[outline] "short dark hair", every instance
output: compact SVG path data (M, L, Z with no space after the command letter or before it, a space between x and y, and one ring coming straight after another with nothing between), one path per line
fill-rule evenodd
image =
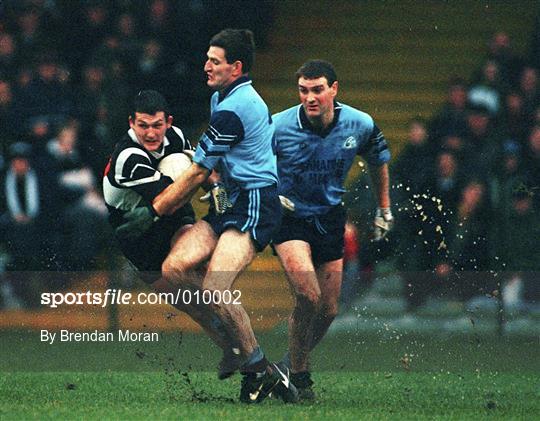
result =
M153 115L161 111L165 112L165 117L168 117L170 114L168 105L166 100L162 94L154 90L144 90L139 92L136 96L133 101L132 109L130 115L134 120L135 116L135 113L143 113Z
M449 90L457 88L461 89L466 90L468 89L468 85L466 80L464 78L455 76L450 78L448 84L448 88Z
M32 153L32 145L28 143L19 141L10 145L8 149L8 154L11 159L20 158L29 158Z
M330 62L323 60L315 59L317 60L310 60L306 62L297 70L295 75L297 80L301 77L308 79L316 79L320 77L325 77L328 82L329 87L337 80L337 76L334 67Z
M223 48L225 51L225 56L227 63L231 64L237 61L242 62L242 68L244 73L248 73L251 69L254 61L255 46L253 32L247 29L232 29L228 28L221 31L212 37L208 45Z

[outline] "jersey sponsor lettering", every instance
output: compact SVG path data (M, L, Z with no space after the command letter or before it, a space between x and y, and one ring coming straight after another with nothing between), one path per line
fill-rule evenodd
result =
M295 214L299 217L325 214L333 207L341 203L342 196L345 191L344 185L347 174L354 162L357 155L361 155L370 165L380 165L388 161L390 156L386 140L369 115L344 104L335 103L334 122L322 132L312 127L301 105L296 106L275 115L276 135L279 180L279 194L291 199L295 204Z

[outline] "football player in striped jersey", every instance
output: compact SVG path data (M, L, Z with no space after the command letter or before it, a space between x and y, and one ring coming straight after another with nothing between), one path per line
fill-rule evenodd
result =
M129 119L130 129L121 141L116 145L105 171L103 182L104 197L109 213L109 220L115 232L115 236L120 249L129 260L140 272L142 279L151 284L158 292L176 292L178 288L171 288L161 277L162 266L167 259L174 259L176 255L190 252L176 246L180 239L188 232L195 222L195 216L191 205L187 203L176 209L156 209L156 204L163 193L174 181L169 174L160 171L163 163L179 154L193 155L192 147L179 128L172 125L174 119L169 113L165 98L157 91L147 90L141 92L136 96ZM228 355L230 348L226 332L215 324L216 318L207 308L180 302L174 306L190 315ZM184 157L183 162L186 170L191 161ZM200 282L200 278L194 277L194 282Z

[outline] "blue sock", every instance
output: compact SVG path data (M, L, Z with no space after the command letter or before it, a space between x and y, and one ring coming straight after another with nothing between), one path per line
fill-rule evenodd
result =
M252 365L260 361L265 357L264 354L259 346L253 350L253 351L247 359L244 365L247 366Z
M241 371L244 372L260 372L265 370L268 364L268 363L263 352L258 345L248 357L245 362L242 366Z

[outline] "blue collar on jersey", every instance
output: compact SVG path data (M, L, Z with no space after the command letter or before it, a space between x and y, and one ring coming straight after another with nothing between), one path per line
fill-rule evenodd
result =
M219 92L218 101L219 102L221 102L224 98L241 85L247 84L251 84L253 82L252 81L249 76L245 75L247 76L242 76L236 80L224 90Z
M334 116L333 120L329 126L325 129L321 130L314 127L311 123L307 117L305 113L304 107L300 104L298 114L298 123L301 129L306 129L323 138L326 137L337 124L342 107L337 101L334 101Z

